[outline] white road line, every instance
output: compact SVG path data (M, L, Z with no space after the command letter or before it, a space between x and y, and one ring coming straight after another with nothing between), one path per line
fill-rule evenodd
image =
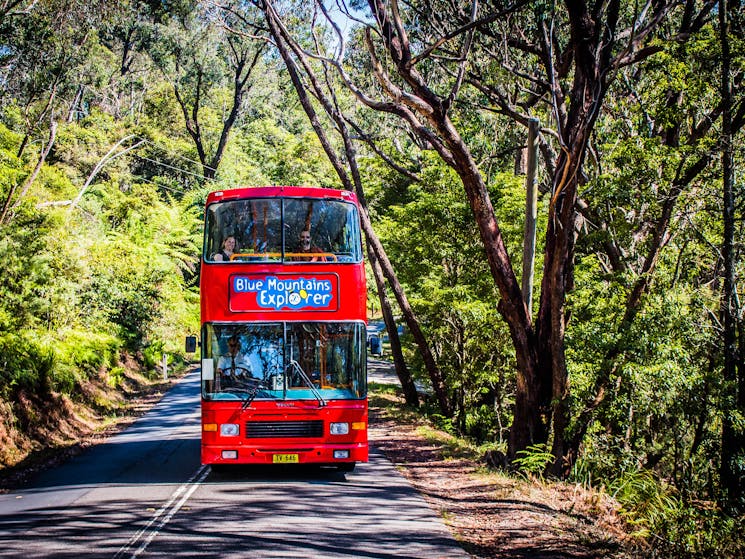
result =
M186 482L173 493L168 501L155 513L146 526L136 533L115 555L113 559L119 559L124 557L135 558L143 552L162 529L180 509L207 476L210 470L208 466L204 465ZM131 550L139 543L139 547L133 551Z

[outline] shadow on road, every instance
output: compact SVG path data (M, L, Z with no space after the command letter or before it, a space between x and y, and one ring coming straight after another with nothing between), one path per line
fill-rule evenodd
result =
M212 466L210 474L206 481L213 483L267 482L345 482L349 474L340 471L336 468L305 464L293 465L228 465Z

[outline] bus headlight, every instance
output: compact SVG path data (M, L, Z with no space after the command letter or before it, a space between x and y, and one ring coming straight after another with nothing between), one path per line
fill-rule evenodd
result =
M239 428L238 424L228 423L230 424L220 424L220 436L230 437L239 435Z
M341 423L330 423L330 435L345 435L349 433L349 424L345 422Z

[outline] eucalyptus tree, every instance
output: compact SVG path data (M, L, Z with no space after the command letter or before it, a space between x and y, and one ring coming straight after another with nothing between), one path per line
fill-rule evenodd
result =
M473 2L466 6L443 2L368 1L372 21L365 25L365 46L368 66L377 83L362 85L351 78L343 47L333 56L315 53L336 67L347 87L369 108L399 117L459 175L480 233L495 286L501 295L498 309L509 327L518 366L517 391L509 454L513 457L531 444L551 441L557 473L573 460L596 411L606 397L608 384L618 373L624 349L620 344L609 347L596 381L596 389L570 430L570 397L565 340L568 323L567 294L573 286L575 248L579 211L589 224L598 212L579 196L588 176L587 160L595 127L605 108L609 92L619 79L634 78L633 71L657 54L689 42L710 25L714 1L694 2L664 1L645 4L624 3L618 0L602 3ZM536 310L527 307L477 160L461 127L464 104L477 90L484 106L526 126L530 117L541 116L544 163L547 170L549 201L540 298ZM663 197L661 212L648 237L648 250L639 269L626 267L619 247L606 238L608 259L637 276L625 304L626 312L617 328L626 332L635 320L665 241L678 197L710 163L711 152L681 158ZM715 102L704 109L684 140L692 145L713 135L722 108ZM671 146L681 146L675 130L685 129L679 119L669 128L661 119L657 125ZM683 99L674 85L665 100L671 112ZM319 14L327 13L319 2Z
M117 117L134 113L139 109L140 101L145 93L145 85L148 80L151 67L148 63L147 52L156 37L156 25L165 23L173 14L174 7L155 0L128 0L116 3L114 15L99 28L99 40L112 54L118 62L107 66L108 89L103 106ZM125 106L127 96L129 103Z
M404 360L393 313L386 291L387 281L412 332L426 365L442 412L446 416L451 414L451 407L440 371L385 250L372 226L352 137L353 131L358 128L351 116L342 109L343 101L337 93L327 69L316 69L275 11L265 2L256 2L256 6L264 12L268 34L285 64L301 104L327 156L344 188L357 193L361 207L361 223L365 235L368 255L379 296L384 320L388 331L396 370L402 385L407 404L418 405L419 397L412 377ZM338 138L335 143L322 123L322 115L329 120ZM222 9L242 19L240 6L223 5ZM322 114L314 107L314 99L321 108ZM321 39L314 35L315 44L320 46Z
M725 503L733 511L745 512L745 426L738 425L734 417L745 418L745 309L740 303L737 287L737 254L745 249L736 239L743 239L743 230L740 226L740 235L736 236L736 206L734 162L734 131L738 125L737 105L733 92L733 84L742 85L742 67L733 72L733 63L742 53L742 33L745 21L740 3L727 0L721 0L719 4L719 35L721 50L722 147L721 151L722 175L723 238L722 242L723 278L721 308L723 335L724 372L723 377L725 381L722 428L722 451L720 471ZM730 38L732 28L740 32ZM732 37L739 37L741 41L735 42ZM739 202L745 205L745 195Z
M4 3L0 24L0 36L4 43L0 63L0 101L7 107L17 107L24 132L16 156L22 157L30 143L38 139L42 144L36 164L22 183L12 184L7 192L2 193L3 204L0 213L0 224L10 218L9 209L19 203L34 181L54 144L58 122L63 112L68 112L76 87L75 74L87 59L94 40L93 30L110 11L107 2L97 0L92 2L47 0L29 3Z
M711 490L712 450L721 453L722 462L741 452L733 441L722 441L721 424L742 413L735 402L737 391L723 373L726 340L719 302L711 290L720 282L725 288L724 255L718 247L728 236L720 208L726 207L717 180L726 170L716 155L728 145L723 132L729 119L733 134L741 136L745 109L741 92L731 98L730 119L724 118L728 102L719 85L727 58L717 36L716 16L710 18L684 41L674 41L614 81L591 143L594 159L578 207L583 225L592 232L580 241L579 253L594 252L601 269L596 276L610 287L605 293L624 293L617 311L603 315L604 324L609 324L602 349L593 363L595 374L590 388L583 392L577 415L569 430L570 447L576 451L596 418L606 433L621 433L644 466L655 466L685 491ZM729 31L735 60L742 57L742 31ZM742 84L743 72L735 63L730 77L737 88ZM638 376L640 355L645 355L649 377ZM740 486L721 477L723 491ZM587 316L575 305L575 318ZM664 376L655 375L655 369L667 371ZM689 300L683 308L675 300ZM734 246L741 253L735 233Z
M247 96L261 67L261 58L266 44L264 40L253 37L255 25L246 17L231 23L232 32L217 24L207 15L208 6L201 6L190 13L185 13L159 26L158 39L151 44L150 55L172 85L175 97L183 115L186 129L194 144L206 179L214 179L226 149L231 130L238 124L247 107Z

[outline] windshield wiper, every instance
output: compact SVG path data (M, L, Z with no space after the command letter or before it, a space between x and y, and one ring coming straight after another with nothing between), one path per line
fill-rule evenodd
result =
M246 390L246 397L243 401L241 408L243 410L247 409L251 404L256 397L259 390L259 385L257 384L254 388L250 390Z
M260 380L255 379L255 382L249 383L254 386L247 388L236 387L229 390L236 395L239 393L246 395L242 402L242 410L247 409L252 403L260 391L266 389ZM276 399L276 396L269 394L274 398Z
M289 365L303 380L308 386L318 401L321 408L327 405L326 401L324 399L316 388L299 363L292 358Z

